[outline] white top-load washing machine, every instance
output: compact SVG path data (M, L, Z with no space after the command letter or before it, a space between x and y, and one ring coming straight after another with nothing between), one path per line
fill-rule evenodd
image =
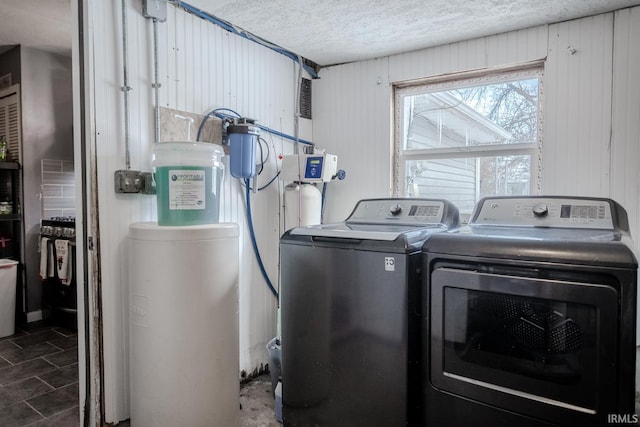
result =
M281 239L281 321L283 418L285 425L403 426L414 423L419 413L420 310L421 248L429 236L457 227L459 223L458 209L447 200L401 199L362 199L347 220L342 223L295 228L285 233Z

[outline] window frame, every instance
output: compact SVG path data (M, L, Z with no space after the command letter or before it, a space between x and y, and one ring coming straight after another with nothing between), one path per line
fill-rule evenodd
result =
M508 156L531 156L529 190L530 194L540 194L542 177L543 113L544 61L535 61L530 63L509 67L487 69L443 75L430 78L394 84L393 102L394 114L394 126L393 196L398 197L410 197L407 190L406 167L407 161ZM532 77L538 77L538 98L537 141L533 143L499 144L444 148L416 149L405 150L404 146L407 123L404 113L404 97L421 94L518 80Z

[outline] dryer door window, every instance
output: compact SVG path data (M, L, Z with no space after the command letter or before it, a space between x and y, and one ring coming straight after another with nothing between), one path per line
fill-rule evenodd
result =
M505 396L518 404L514 409L540 416L540 408L552 407L594 415L600 409L603 386L612 385L611 393L615 395L615 379L616 344L617 294L612 287L600 285L538 279L455 270L443 268L432 273L431 301L432 323L432 361L431 380L437 387L490 403L503 402Z

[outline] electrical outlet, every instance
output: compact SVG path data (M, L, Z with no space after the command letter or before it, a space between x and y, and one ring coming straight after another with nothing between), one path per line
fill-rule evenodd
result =
M119 170L115 172L114 178L115 184L115 189L116 193L138 193L142 191L144 187L144 179L140 171L124 170Z

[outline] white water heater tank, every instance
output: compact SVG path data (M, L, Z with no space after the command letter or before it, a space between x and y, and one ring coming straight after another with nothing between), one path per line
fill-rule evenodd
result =
M322 204L322 195L319 189L313 184L304 184L294 183L286 186L284 190L285 220L285 229L289 229L302 226L321 224Z
M187 226L159 226L155 223L138 223L130 225L129 242L129 303L130 417L132 426L216 426L225 427L239 425L239 365L238 286L239 275L238 224L227 223Z

